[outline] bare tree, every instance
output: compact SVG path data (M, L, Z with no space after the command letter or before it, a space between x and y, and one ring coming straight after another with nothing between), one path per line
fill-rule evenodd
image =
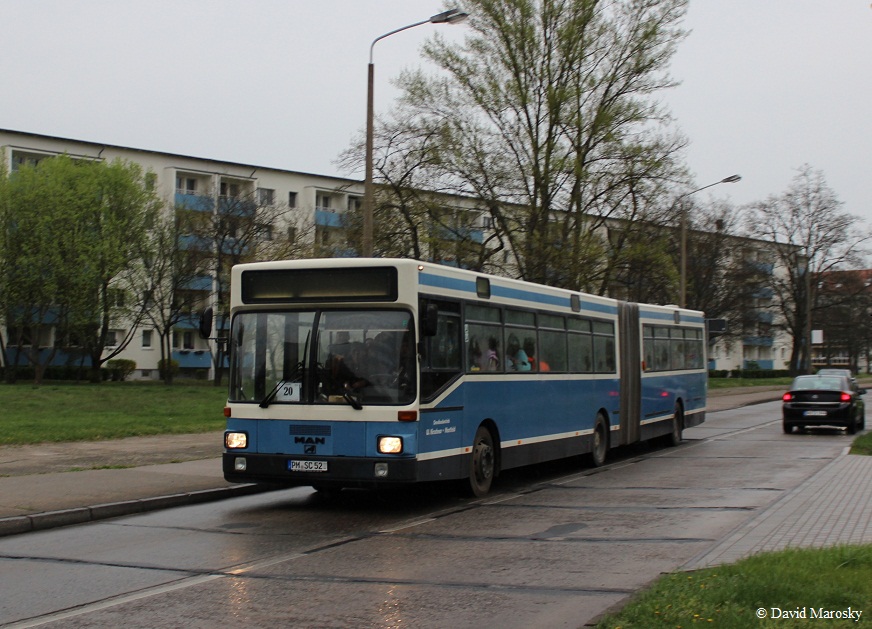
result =
M810 367L810 327L814 309L818 307L818 292L814 279L836 270L847 268L858 263L870 234L858 227L859 218L842 211L843 204L826 182L823 173L806 164L800 167L789 188L780 195L749 206L748 229L751 236L774 243L773 249L783 273L774 273L770 278L780 316L780 325L792 336L791 370L798 373Z
M198 248L208 252L209 275L214 278L214 292L217 302L216 321L218 330L226 329L229 317L230 270L235 264L269 259L273 255L280 255L284 257L298 253L304 254L311 251L301 244L305 239L305 231L296 229L292 208L279 203L260 203L255 190L250 192L219 197L217 206L211 211L189 210L186 223L190 232L189 237L199 243ZM212 356L215 375L215 385L220 386L224 360L224 353L221 344Z
M208 261L211 253L206 242L201 238L193 235L189 224L190 212L181 207L162 213L149 231L150 241L149 251L142 256L141 265L132 282L132 293L136 295L137 302L157 334L160 352L161 377L167 385L172 384L174 371L171 367L173 330L180 324L191 319L193 313L207 305L202 299L203 289L211 290ZM208 283L205 287L201 285L204 281Z
M872 326L869 321L872 314L872 272L865 270L847 270L833 272L814 278L817 289L817 308L813 314L813 329L823 330L823 357L829 366L849 367L855 373L859 370L860 358L869 364L869 355L872 350ZM847 357L848 364L836 364L832 362L836 357L840 358Z
M409 121L402 122L394 121L379 124L375 141L379 149L373 166L379 183L375 190L375 228L374 248L378 255L449 262L471 269L486 270L501 248L485 241L479 220L482 213L479 200L460 195L452 186L440 183L437 163L436 134ZM364 147L360 141L342 153L337 162L346 171L361 170ZM359 212L351 211L343 215L349 244L358 249L362 226L362 217Z

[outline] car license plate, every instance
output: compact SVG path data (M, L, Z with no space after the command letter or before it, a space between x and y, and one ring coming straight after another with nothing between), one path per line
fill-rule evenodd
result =
M292 472L328 472L328 463L325 461L297 460L288 460L288 470Z
M804 416L809 417L827 416L827 410L808 410L803 413Z

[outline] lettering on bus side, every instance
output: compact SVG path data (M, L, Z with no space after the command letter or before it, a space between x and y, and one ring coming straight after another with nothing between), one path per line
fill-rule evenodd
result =
M446 434L451 434L456 432L457 428L456 426L451 426L452 420L449 418L439 419L433 421L432 424L435 427L426 429L425 434L427 436L436 436ZM436 426L440 426L437 429Z

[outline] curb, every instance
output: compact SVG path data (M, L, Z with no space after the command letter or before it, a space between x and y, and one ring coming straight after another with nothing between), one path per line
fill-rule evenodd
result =
M251 495L275 490L277 487L252 484L204 490L111 503L4 518L0 518L0 537L44 530L65 526L175 507L216 501L228 498Z

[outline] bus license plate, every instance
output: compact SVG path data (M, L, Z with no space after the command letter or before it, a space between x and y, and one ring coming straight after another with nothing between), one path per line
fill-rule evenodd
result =
M828 411L824 410L808 410L804 412L804 416L810 417L813 416L817 417L818 416L826 416Z
M296 460L290 460L288 463L288 470L292 472L328 472L328 465L326 461Z

